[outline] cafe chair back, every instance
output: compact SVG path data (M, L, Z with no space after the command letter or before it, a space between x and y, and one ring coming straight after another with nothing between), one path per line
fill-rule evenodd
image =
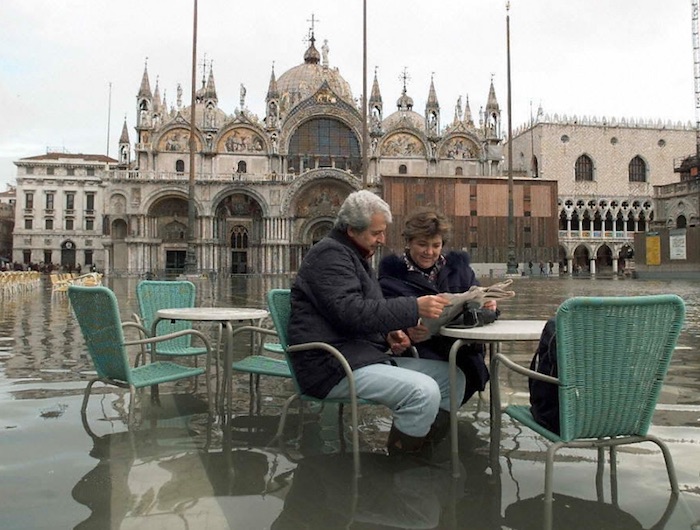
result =
M288 340L288 326L291 312L290 289L271 289L267 295L268 308L281 344L287 358L295 388L295 394L286 401L282 411L277 433L275 438L281 440L285 426L286 418L289 407L296 400L339 404L339 420L341 445L345 443L342 428L343 405L349 404L351 409L353 457L355 475L360 476L359 436L358 427L358 404L365 404L380 405L376 402L359 398L356 393L354 376L351 368L342 354L334 347L329 344L321 342L313 342L290 346ZM342 399L320 398L304 394L296 378L291 360L295 353L309 349L322 350L335 357L342 366L349 382L350 396Z
M137 284L136 291L139 314L137 318L150 335L159 336L192 329L192 322L185 320L162 320L158 323L157 328L153 334L152 326L155 320L157 311L161 309L186 308L195 307L196 286L190 281L166 281L144 280ZM168 340L157 344L155 352L156 356L161 356L173 358L193 357L196 365L198 357L207 353L207 349L199 344L192 345L192 334L183 334L174 339ZM194 389L196 393L196 379Z
M498 468L501 412L498 372L501 365L534 379L550 382L558 386L560 433L554 433L536 422L528 405L509 405L503 411L517 422L522 423L551 442L546 454L545 481L545 520L551 522L554 456L561 447L583 447L598 448L599 466L606 447L610 449L611 478L616 475L616 446L648 441L658 445L663 455L672 493L679 494L675 470L669 449L662 440L648 433L652 418L685 316L684 301L676 295L645 295L625 297L573 297L562 303L556 313L557 377L546 376L518 365L502 354L496 354L491 361L492 420L491 447L492 465Z
M206 368L189 367L167 361L154 361L152 353L155 346L165 341L179 338L186 335L197 336L204 344L205 352L209 351L210 346L207 337L197 330L185 330L163 336L126 341L123 328L130 326L145 332L136 322L121 322L117 298L111 290L103 286L69 286L68 297L73 311L77 319L88 351L95 368L96 376L89 381L85 391L80 414L85 415L89 397L93 384L97 381L129 390L130 396L128 416L128 424L132 425L135 396L135 390L187 378L205 375L209 408L211 414L212 395L209 380L209 361ZM128 346L137 346L146 350L151 355L143 356L152 360L136 367L131 366L127 350Z

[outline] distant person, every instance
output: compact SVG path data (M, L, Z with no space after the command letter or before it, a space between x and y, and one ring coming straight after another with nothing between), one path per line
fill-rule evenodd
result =
M303 260L291 289L291 315L288 329L290 345L318 341L332 343L345 357L353 370L358 397L380 402L392 410L393 421L387 443L388 453L427 456L423 451L425 442L430 449L437 433L436 419L440 410L449 411L450 389L447 362L400 356L411 344L403 330L417 325L419 318L437 318L449 302L445 297L436 295L384 298L369 261L385 240L386 229L392 218L388 204L367 189L350 194L341 205L333 228L329 234L309 250ZM349 386L341 365L328 353L321 350L311 350L292 354L291 361L299 384L304 392L319 398L348 398ZM462 371L457 371L457 384L460 395L464 393L465 380Z
M532 275L533 273L533 262L531 260L528 262L529 274Z

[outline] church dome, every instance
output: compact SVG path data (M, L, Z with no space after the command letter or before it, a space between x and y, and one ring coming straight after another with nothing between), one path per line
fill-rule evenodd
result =
M411 110L398 110L393 113L383 120L382 124L384 131L389 131L393 129L406 126L415 128L421 131L423 131L425 127L425 117L416 112Z
M290 69L281 75L277 81L277 85L283 109L288 111L299 102L306 99L315 93L325 81L333 92L349 103L354 104L352 93L349 83L341 76L337 68L329 68L327 64L327 50L324 50L324 57L323 64L319 64L320 56L314 45L315 40L312 35L311 43L304 56L304 63Z

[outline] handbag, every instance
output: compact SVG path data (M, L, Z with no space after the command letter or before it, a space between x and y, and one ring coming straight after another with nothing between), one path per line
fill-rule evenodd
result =
M468 302L464 304L462 317L464 326L467 327L481 327L492 323L496 321L500 315L500 309L492 310L481 307L479 303L472 302Z

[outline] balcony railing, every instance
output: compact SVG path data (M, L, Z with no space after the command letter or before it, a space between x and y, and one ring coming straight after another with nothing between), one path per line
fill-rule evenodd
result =
M583 231L573 230L567 233L567 230L559 230L558 234L560 240L580 239L595 240L616 240L633 241L635 232L630 231L598 230L581 230Z
M218 174L204 173L196 173L195 177L197 181L209 181L228 182L226 181L259 183L266 182L290 182L298 175L292 174L264 174L242 173L222 173ZM145 181L145 180L168 181L189 181L189 173L173 172L163 172L128 170L113 170L108 174L111 179L121 179Z

